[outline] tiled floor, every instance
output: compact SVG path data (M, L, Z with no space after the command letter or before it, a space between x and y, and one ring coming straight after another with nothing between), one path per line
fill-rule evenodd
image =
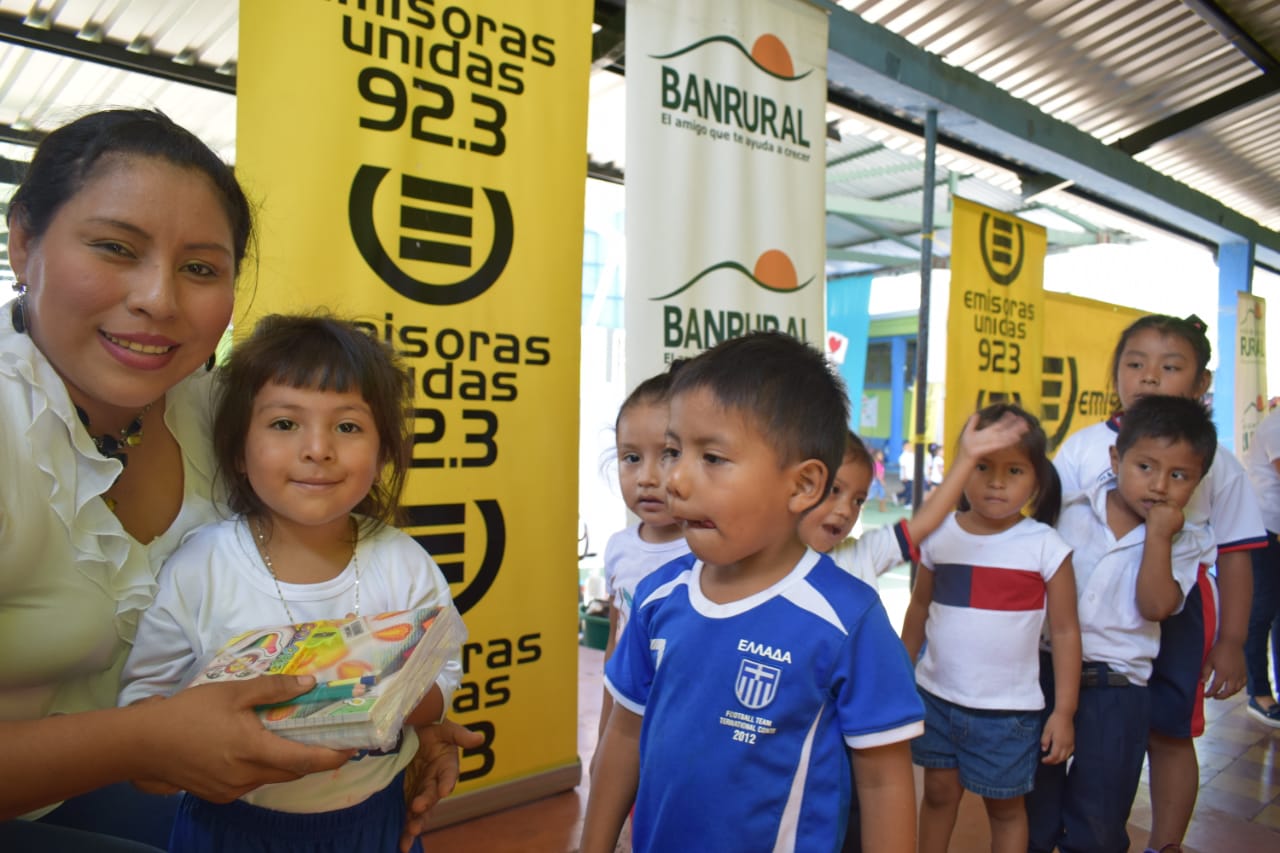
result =
M1206 706L1207 726L1205 735L1196 741L1201 768L1201 791L1184 849L1189 853L1261 853L1280 851L1280 730L1265 727L1247 715L1242 695L1223 702L1213 701ZM578 789L429 833L423 838L426 851L485 851L489 853L565 853L576 850L589 786L585 777ZM603 653L580 647L578 743L584 766L595 749ZM986 820L980 800L970 794L963 803L950 849L963 853L990 849ZM898 625L908 597L905 567L881 578L881 592L891 616ZM1144 778L1130 821L1131 851L1143 851L1151 821ZM869 510L865 519L868 527L885 522L901 512L890 506L884 516Z

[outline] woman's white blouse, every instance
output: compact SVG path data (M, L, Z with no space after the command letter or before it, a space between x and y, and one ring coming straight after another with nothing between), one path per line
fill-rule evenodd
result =
M160 565L188 532L219 517L211 498L214 469L210 427L213 387L210 374L200 369L166 394L164 420L182 450L184 494L182 506L170 529L147 545L132 539L100 497L121 470L120 462L100 456L78 417L61 379L28 336L12 330L8 305L0 306L0 720L19 720L114 706L120 674L141 613L154 599Z

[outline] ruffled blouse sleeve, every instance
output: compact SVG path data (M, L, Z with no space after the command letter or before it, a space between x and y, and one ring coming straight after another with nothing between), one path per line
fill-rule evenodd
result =
M9 328L8 311L0 309L0 455L0 663L0 719L20 719L114 705L119 671L142 611L154 600L160 564L192 528L218 517L210 497L213 472L210 436L211 382L203 371L183 381L165 396L165 421L181 447L184 461L184 504L170 529L151 543L141 545L126 532L101 497L122 470L121 462L100 456L78 418L61 379L28 337Z

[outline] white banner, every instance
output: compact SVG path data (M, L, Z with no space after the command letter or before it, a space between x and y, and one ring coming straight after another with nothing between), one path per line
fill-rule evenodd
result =
M825 329L825 128L827 24L825 12L800 0L631 0L627 7L626 282L627 384L631 386L663 369L673 357L693 355L721 341L758 329L778 329L822 347Z
M1258 424L1268 412L1267 403L1265 340L1265 300L1246 292L1239 292L1237 306L1237 344L1235 358L1235 401L1237 409L1235 442L1234 447L1238 456L1242 457L1249 447Z

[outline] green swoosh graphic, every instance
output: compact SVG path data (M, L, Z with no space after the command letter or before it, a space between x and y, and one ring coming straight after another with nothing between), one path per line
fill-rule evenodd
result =
M726 261L708 267L684 284L667 294L651 297L649 301L656 301L668 299L681 293L690 288L701 279L713 272L722 269L729 269L738 271L760 288L776 293L789 293L798 291L803 289L813 282L813 277L798 285L794 288L780 288L769 285L756 278L752 272L739 263L732 261Z
M666 54L656 55L650 55L650 58L661 60L677 57L690 52L712 42L723 42L735 47L759 70L779 80L791 82L805 78L813 72L813 68L801 74L790 77L780 75L760 65L746 48L733 37L722 35L717 35L704 38L688 46Z

